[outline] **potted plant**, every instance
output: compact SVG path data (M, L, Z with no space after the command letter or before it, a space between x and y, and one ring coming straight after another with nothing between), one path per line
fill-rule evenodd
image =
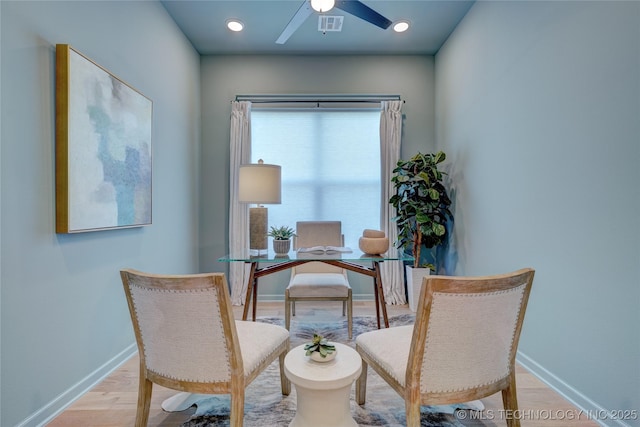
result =
M294 229L290 227L286 226L282 226L278 227L271 226L270 233L269 231L268 236L273 237L273 248L276 255L283 255L288 253L290 249L291 245L291 239L295 234Z
M394 219L398 227L398 239L395 246L410 251L414 258L413 268L407 265L407 280L410 308L415 311L423 277L436 268L432 263L424 264L421 260L421 251L423 247L429 249L439 245L446 241L448 232L446 225L447 221L453 217L449 209L451 201L442 182L444 173L437 168L446 158L445 152L440 151L434 154L425 154L419 153L408 160L399 160L396 167L393 171L394 175L391 179L396 192L388 201L397 209L397 215Z
M332 360L336 355L337 351L335 345L328 342L328 340L321 335L314 333L312 342L308 343L304 346L304 350L306 350L305 356L310 356L313 360L322 362Z

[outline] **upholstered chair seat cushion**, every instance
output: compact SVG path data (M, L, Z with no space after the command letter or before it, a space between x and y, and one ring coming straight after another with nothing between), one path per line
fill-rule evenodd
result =
M281 344L287 341L289 337L289 332L281 326L257 322L243 321L235 320L237 334L243 360L244 370L245 376L248 376L260 366L261 362L268 359L278 348Z
M414 326L412 325L406 325L404 326L394 327L367 332L357 336L356 341L358 351L365 353L375 360L377 364L402 386L405 387L405 382L406 372Z
M341 273L301 273L293 276L288 287L289 296L294 298L299 297L347 297L349 293L350 285L345 275Z

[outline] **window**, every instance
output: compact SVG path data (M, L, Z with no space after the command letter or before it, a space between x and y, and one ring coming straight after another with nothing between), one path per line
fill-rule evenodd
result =
M309 220L341 220L346 245L357 249L358 239L365 228L380 229L380 140L379 133L380 113L378 109L274 109L254 108L251 113L252 149L252 163L262 159L266 163L282 165L282 205L269 205L269 226L287 225L295 228L296 221Z

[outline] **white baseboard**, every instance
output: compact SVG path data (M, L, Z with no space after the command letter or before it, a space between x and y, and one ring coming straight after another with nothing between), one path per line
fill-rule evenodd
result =
M92 388L99 383L130 358L137 353L137 347L135 343L126 348L121 352L110 360L76 384L61 394L37 411L14 427L37 427L44 426Z
M603 427L632 427L621 420L615 420L616 417L608 416L609 411L586 396L577 390L524 354L518 350L516 359L518 363L547 385L566 399L587 415L591 415L591 419Z

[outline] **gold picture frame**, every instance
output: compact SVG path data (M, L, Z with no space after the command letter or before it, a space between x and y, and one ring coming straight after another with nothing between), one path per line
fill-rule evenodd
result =
M74 233L144 226L152 224L152 101L137 90L127 84L68 45L57 44L56 52L56 233Z

